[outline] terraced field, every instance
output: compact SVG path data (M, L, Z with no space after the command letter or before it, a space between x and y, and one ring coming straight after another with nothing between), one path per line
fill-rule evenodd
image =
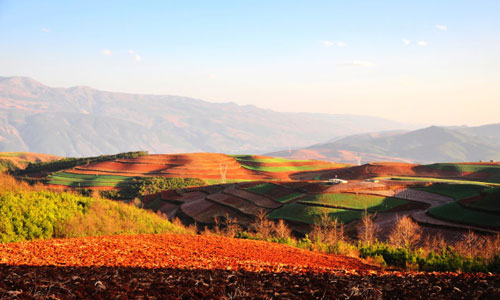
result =
M112 160L91 162L87 164L79 165L73 168L49 175L49 184L73 187L99 187L118 188L121 181L125 183L133 177L158 176L171 178L176 177L187 178L185 177L200 178L211 184L252 181L259 180L290 180L290 175L301 170L320 170L337 168L344 166L327 162L315 161L303 161L287 160L262 156L231 156L223 154L209 153L193 153L191 154L164 154L143 155L133 158L120 158Z
M460 204L468 208L477 209L486 211L491 212L500 213L500 188L495 188L489 190L483 195L470 199L465 199L465 201L460 201Z
M436 218L457 223L459 224L470 225L500 230L500 213L491 213L467 208L460 204L460 203L456 201L450 203L444 204L440 206L431 208L428 210L428 214Z
M320 217L325 211L331 219L336 218L339 222L346 223L356 220L361 219L363 212L359 210L351 210L345 209L314 206L298 203L292 203L275 210L268 214L268 218L273 219L284 219L284 220L310 224L314 224L318 223Z
M496 193L492 193L489 198L479 196L486 191L494 190L483 185L459 184L453 184L439 183L423 188L419 188L419 190L430 192L441 195L451 197L456 200L432 207L427 212L428 215L438 219L452 222L460 224L495 229L500 229L500 213L494 210L499 207L498 203L500 199ZM479 198L474 201L468 199Z
M336 176L347 179L362 179L380 177L400 177L426 180L432 178L439 180L454 180L471 181L495 183L500 183L500 163L439 163L427 165L423 165L394 162L376 162L362 165L336 169L318 174L314 172L306 171L293 175L296 177L313 178L316 176L321 179L333 178Z
M401 199L390 197L385 197L369 195L341 194L321 194L319 195L309 196L303 199L301 199L299 203L309 205L315 205L339 208L343 208L357 210L364 210L365 208L370 212L386 211L408 203L408 201Z
M84 188L89 187L111 187L118 188L122 185L127 183L131 183L131 181L134 177L130 176L112 175L94 174L96 175L65 172L58 172L48 176L48 184L52 185L56 185L70 187L80 187Z
M233 155L233 156L243 168L254 171L268 174L268 176L278 178L285 178L292 173L307 171L317 171L341 168L348 166L347 164L336 164L324 161L310 160L292 160L288 159L253 155Z
M175 216L198 223L210 224L214 222L213 217L228 217L237 219L239 223L245 226L251 223L252 219L262 211L271 219L283 219L298 224L309 225L314 224L322 213L326 211L331 218L336 218L341 222L346 223L361 219L364 212L365 204L370 212L383 212L407 205L409 201L392 197L349 193L332 193L310 192L306 190L321 191L323 186L327 191L331 186L315 182L252 182L221 185L208 187L199 187L161 193L145 197L145 207L160 211L170 216ZM360 185L353 183L356 187L366 188L366 184ZM377 186L381 185L372 183Z

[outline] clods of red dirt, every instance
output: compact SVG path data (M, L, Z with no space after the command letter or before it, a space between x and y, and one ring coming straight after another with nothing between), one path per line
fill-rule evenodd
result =
M312 252L273 243L208 236L164 234L160 235L130 235L66 239L4 244L0 244L0 297L16 299L89 299L291 299L470 299L497 299L500 294L500 279L498 275L487 274L434 273L385 271L348 257Z

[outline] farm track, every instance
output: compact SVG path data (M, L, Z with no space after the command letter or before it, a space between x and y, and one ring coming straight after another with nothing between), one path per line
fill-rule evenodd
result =
M0 244L0 298L23 299L46 298L71 299L77 298L110 299L154 298L159 299L310 299L397 299L406 298L459 299L463 298L494 299L500 295L500 276L488 274L436 273L387 271L365 264L354 258L313 252L267 242L231 239L222 237L166 234L160 235L112 236Z

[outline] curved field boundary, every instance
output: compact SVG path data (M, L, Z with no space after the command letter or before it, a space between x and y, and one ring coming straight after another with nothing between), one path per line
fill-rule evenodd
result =
M473 226L452 222L447 221L439 219L438 218L429 216L426 211L420 211L412 214L411 217L417 222L424 225L428 225L447 228L452 229L471 230L479 232L490 233L496 234L499 232L497 231L479 227Z
M494 213L468 209L462 206L457 201L438 206L430 208L427 212L429 215L435 218L461 224L479 227L495 229L496 230L500 230L500 216Z
M436 194L434 193L416 190L410 188L404 189L396 190L393 197L415 201L422 202L432 205L437 205L446 203L454 201L454 199L450 197Z
M282 204L261 195L256 194L248 191L233 187L228 187L230 188L225 189L224 193L248 200L256 205L264 208L273 209L280 207Z
M176 215L179 209L180 209L180 205L172 203L165 203L157 210L159 211L165 214L166 214L167 218L169 219L173 219Z
M244 222L248 224L251 221L247 218L238 213L238 211L226 206L220 205L213 202L209 201L204 198L200 198L193 201L186 203L180 206L181 211L193 219L197 222L201 223L208 224L214 223L214 218L224 217L227 215L232 216L237 218L239 222Z
M245 214L253 216L257 215L261 211L267 211L260 207L255 205L247 200L234 196L221 193L213 194L206 197L207 200L215 202L218 204L228 206L241 212Z

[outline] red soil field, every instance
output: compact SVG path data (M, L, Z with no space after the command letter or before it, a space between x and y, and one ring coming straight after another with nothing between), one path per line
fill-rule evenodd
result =
M325 180L336 177L344 179L365 179L374 177L393 176L411 176L434 177L454 178L463 177L472 179L485 180L492 174L478 172L474 173L466 172L446 171L434 169L422 165L397 162L376 162L363 165L323 171L299 172L289 176L293 179L300 179L311 180L316 176L320 176L320 179Z
M214 222L214 218L224 217L228 215L233 217L238 216L238 220L245 224L247 224L251 221L247 218L242 218L239 212L226 206L220 205L200 197L198 199L182 204L181 208L180 208L183 213L190 217L195 221L199 223L209 224Z
M268 180L272 179L289 180L294 171L286 172L267 172L253 171L245 168L234 158L225 154L209 153L191 153L189 154L159 154L143 156L131 159L119 159L112 161L98 162L76 167L68 171L73 173L86 174L107 174L131 176L152 176L175 177L195 177L205 179L221 179L220 167L227 168L226 179ZM331 165L328 169L333 169L339 166L333 163L318 161L309 161L307 162L273 163L253 163L254 165L265 166L295 166L316 165L320 164ZM269 158L264 156L256 156L263 158Z
M64 239L4 244L0 244L0 297L22 299L46 298L61 299L87 298L98 299L235 299L335 299L339 298L360 299L459 299L464 298L497 299L500 294L500 276L490 274L434 273L388 271L365 264L354 258L312 252L273 243L208 236L162 234L164 235L130 235Z
M225 193L248 200L258 206L265 208L272 209L280 207L282 205L278 202L274 201L269 198L241 189L237 188L226 188Z
M257 215L263 208L259 207L255 205L250 202L238 197L233 196L221 193L210 195L206 197L207 200L215 202L219 204L228 206L237 210L245 214L252 215Z

